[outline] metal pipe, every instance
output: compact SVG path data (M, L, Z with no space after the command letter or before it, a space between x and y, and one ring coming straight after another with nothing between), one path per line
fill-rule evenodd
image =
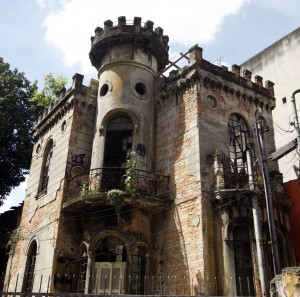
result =
M299 121L297 111L295 100L295 95L300 92L300 89L293 91L293 93L291 99L293 109L294 117L294 126L296 130L297 134L297 152L300 156L300 136Z
M251 153L249 149L246 152L248 170L249 182L249 186L251 193L253 218L254 224L255 238L257 254L258 267L259 275L261 286L261 290L262 296L267 296L267 285L265 267L265 260L264 256L263 243L261 231L261 222L259 214L259 210L256 191L255 186L253 172L253 165ZM249 294L250 296L250 291Z
M270 185L269 174L266 155L264 145L262 129L261 121L257 120L256 116L258 112L263 113L259 107L255 113L255 128L258 141L259 154L262 167L263 179L264 183L264 187L266 202L267 213L269 229L270 239L270 244L273 263L274 275L275 276L280 273L280 266L278 249L278 245L275 226L272 197Z

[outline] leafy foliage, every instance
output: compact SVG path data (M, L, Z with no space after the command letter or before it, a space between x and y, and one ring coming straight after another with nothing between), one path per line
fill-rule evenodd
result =
M125 188L126 192L130 194L132 196L137 196L136 183L136 175L135 171L137 167L138 163L137 159L137 155L135 151L132 151L128 156L127 160L126 161Z
M114 189L111 190L107 192L107 197L108 199L115 208L116 213L119 221L120 218L121 210L121 208L123 203L123 199L125 194L122 190Z
M45 107L58 98L61 91L66 84L67 83L67 79L63 76L61 76L53 77L52 73L49 73L44 76L44 87L39 91L35 90L31 98L32 101L36 103L39 107Z
M32 151L32 145L31 130L36 112L35 105L29 100L36 89L36 83L31 84L26 78L24 73L19 73L17 69L10 70L10 65L4 62L0 56L0 170L0 205L2 205L4 198L10 193L11 189L17 186L24 180L30 166L31 155Z

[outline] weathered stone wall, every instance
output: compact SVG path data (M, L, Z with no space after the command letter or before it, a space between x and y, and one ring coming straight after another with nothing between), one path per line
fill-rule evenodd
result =
M48 284L48 278L52 275L53 263L56 263L56 254L59 254L59 243L63 241L62 238L67 238L67 235L59 236L63 218L60 213L65 181L66 167L70 151L75 147L70 144L75 139L80 138L79 149L86 148L86 138L82 135L78 135L80 132L80 125L84 125L89 133L90 137L88 150L91 154L91 147L93 131L93 126L89 123L81 121L82 109L78 108L78 102L84 102L88 98L81 95L76 99L73 94L67 93L68 98L60 99L65 101L60 110L57 106L52 107L37 124L36 135L28 184L27 194L25 199L18 239L11 255L9 272L10 276L10 290L14 289L21 290L22 288L28 255L28 250L31 243L34 239L37 243L37 254L35 268L36 278L42 280L34 283L33 291L39 291L38 287L41 281L41 290L46 292ZM47 191L38 194L45 146L50 138L54 141L53 150L49 171L49 178ZM88 107L84 112L89 122L94 121L90 118L90 114L94 114ZM76 124L73 125L74 118L76 118ZM5 280L8 282L8 275ZM48 285L52 286L51 281ZM75 100L75 108L73 108Z
M276 276L271 282L270 296L273 297L299 297L300 295L300 267L288 267L282 270L282 274Z

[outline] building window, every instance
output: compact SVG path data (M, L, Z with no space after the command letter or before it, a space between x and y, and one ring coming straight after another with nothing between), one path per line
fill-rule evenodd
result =
M246 151L248 147L252 147L252 143L253 143L248 126L245 120L238 114L231 114L229 118L228 124L228 128L230 144L230 152L231 166L232 182L234 186L243 187L248 181L247 169L246 158Z
M233 230L233 241L235 270L236 282L236 288L237 296L255 296L253 278L253 273L251 251L251 243L250 236L248 228L241 226L236 226Z
M141 247L137 247L133 250L132 261L131 282L131 292L129 293L143 295L144 293L144 289L145 269L145 251Z
M40 180L39 193L44 193L47 191L49 176L49 170L52 156L53 152L53 140L51 139L47 144L47 145L44 152L43 162L42 167Z
M34 275L36 259L37 251L37 245L36 241L33 241L30 246L28 253L27 261L26 266L24 278L23 291L28 292L32 292L33 288L34 280Z

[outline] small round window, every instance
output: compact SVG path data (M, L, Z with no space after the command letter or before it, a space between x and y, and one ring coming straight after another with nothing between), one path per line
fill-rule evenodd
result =
M217 101L215 97L210 95L206 97L206 103L210 109L214 109L213 110L217 108Z
M101 87L100 92L100 96L103 97L108 93L109 89L108 83L107 85L106 83Z
M146 86L142 83L140 82L135 85L135 90L139 95L144 96L146 93Z
M144 100L148 98L149 93L149 89L144 82L140 81L135 81L132 85L132 92L133 92L135 96L139 97L139 98Z

